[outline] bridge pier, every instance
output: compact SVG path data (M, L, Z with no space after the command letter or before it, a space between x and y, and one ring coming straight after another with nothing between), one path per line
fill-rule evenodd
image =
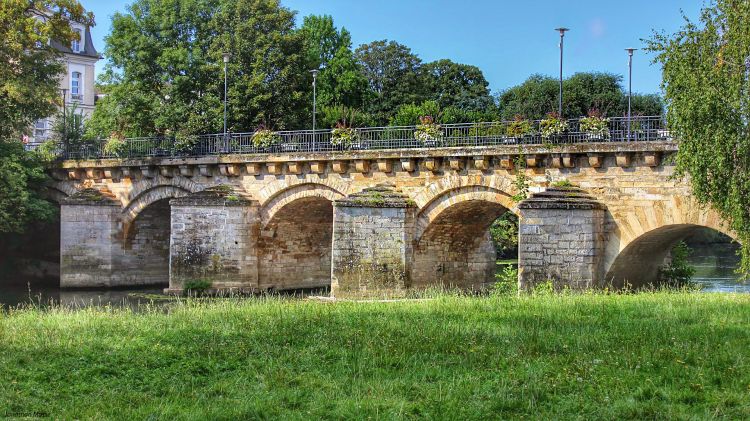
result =
M379 186L371 188L334 202L334 213L331 286L331 295L338 298L351 297L377 297L381 298L403 296L410 284L409 278L412 255L412 243L415 227L415 213L416 207L412 201L388 187Z
M252 291L258 288L258 262L259 210L258 203L250 199L230 186L220 185L188 196L172 199L170 262L169 293L181 293L194 282L209 282L211 289Z
M61 204L61 228L60 285L64 288L89 287L106 287L119 286L116 278L118 261L120 260L121 249L116 239L120 230L120 205L113 199L94 189L85 189L63 200Z
M600 286L604 277L605 233L604 229L605 207L600 203L577 188L556 188L552 187L541 193L537 193L519 204L521 215L519 229L519 284L522 289L529 289L540 283L551 281L557 290L567 287L576 290L582 290Z

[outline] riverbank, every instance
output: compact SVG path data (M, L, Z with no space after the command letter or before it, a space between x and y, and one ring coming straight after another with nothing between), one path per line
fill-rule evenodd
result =
M433 300L389 303L327 303L299 300L265 299L181 302L171 307L136 313L123 309L94 308L76 311L30 309L0 314L0 417L144 419L152 415L162 419L335 418L426 418L430 419L543 418L555 419L684 418L750 418L750 296L741 294L644 293L632 295L580 295L474 298L444 296Z

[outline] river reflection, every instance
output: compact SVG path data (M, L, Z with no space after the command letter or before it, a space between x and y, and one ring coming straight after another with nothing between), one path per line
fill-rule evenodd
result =
M693 281L702 286L704 292L750 292L750 284L742 281L741 277L734 271L739 267L740 258L737 254L738 245L732 244L725 244L691 245L692 253L689 258L689 262L696 270Z

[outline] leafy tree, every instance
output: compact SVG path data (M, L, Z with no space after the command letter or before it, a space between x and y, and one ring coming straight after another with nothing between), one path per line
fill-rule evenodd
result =
M443 109L451 106L465 110L480 110L488 108L494 104L488 88L489 84L478 67L470 65L459 64L447 59L443 59L426 64L421 67L424 88L429 99L435 100Z
M565 118L576 118L587 115L589 110L596 109L606 116L619 115L624 93L621 85L622 76L606 73L596 73L576 73L563 82L564 95L563 100L563 113Z
M300 32L303 37L309 69L321 69L317 83L317 102L320 107L332 106L337 104L349 107L362 107L368 97L368 83L360 65L356 61L351 46L351 36L345 28L338 30L335 26L332 18L328 15L320 16L311 15L304 18Z
M101 81L110 86L111 91L92 116L92 125L100 136L109 136L113 130L129 136L172 133L202 133L221 130L223 125L223 92L224 86L222 52L229 52L231 57L228 67L229 91L229 128L234 131L251 130L261 123L278 128L299 127L306 108L306 94L310 80L305 63L302 35L294 27L294 13L280 5L277 0L136 0L125 14L116 13L112 21L112 32L106 39L105 55L110 60Z
M374 98L368 104L367 111L374 115L382 123L386 123L393 110L404 104L420 103L425 99L419 71L421 60L407 47L393 41L381 40L362 45L356 49L355 56L362 68L370 88L374 94Z
M670 287L679 288L689 286L696 270L689 263L689 257L692 252L691 248L683 241L679 241L670 251L670 262L659 269L659 277L661 282Z
M35 153L26 152L21 141L22 137L31 128L33 121L52 115L59 100L58 82L64 67L59 59L60 53L47 42L51 40L65 44L70 43L75 36L69 24L72 20L84 24L93 24L93 16L86 13L81 5L75 0L4 0L0 5L0 64L0 150L0 233L21 232L33 221L50 219L54 213L53 207L41 198L40 192L46 179L41 160Z
M658 53L656 59L663 67L663 85L667 106L667 117L670 129L679 142L679 151L677 155L677 174L690 177L694 194L700 202L711 206L729 223L742 245L742 258L741 271L746 275L750 274L750 24L750 2L734 0L717 0L702 10L699 23L689 21L675 34L655 34L650 41L649 49Z
M510 88L504 91L499 95L498 104L502 120L510 121L517 115L521 115L529 119L541 119L550 111L556 109L557 106L559 86L557 81L553 78L537 74L531 76L521 84Z
M490 228L490 232L496 252L498 258L516 258L518 255L518 217L513 213L508 211L494 221Z

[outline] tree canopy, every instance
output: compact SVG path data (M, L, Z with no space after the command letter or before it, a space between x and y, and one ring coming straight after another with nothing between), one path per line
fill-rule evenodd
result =
M656 33L650 41L650 49L658 53L656 60L663 67L663 87L666 99L668 125L680 143L677 158L677 174L689 176L695 196L703 203L711 206L726 220L742 244L742 270L746 276L750 273L750 24L750 2L735 0L717 0L702 10L699 22L686 21L683 27L675 34Z
M59 53L49 44L50 40L69 44L75 36L69 24L72 20L84 24L93 24L93 19L76 0L4 0L0 5L0 64L0 159L0 233L21 232L32 221L48 219L53 215L53 207L41 198L40 192L46 179L40 157L23 149L22 137L27 134L34 121L52 115L60 98L58 85L63 66L59 59Z

